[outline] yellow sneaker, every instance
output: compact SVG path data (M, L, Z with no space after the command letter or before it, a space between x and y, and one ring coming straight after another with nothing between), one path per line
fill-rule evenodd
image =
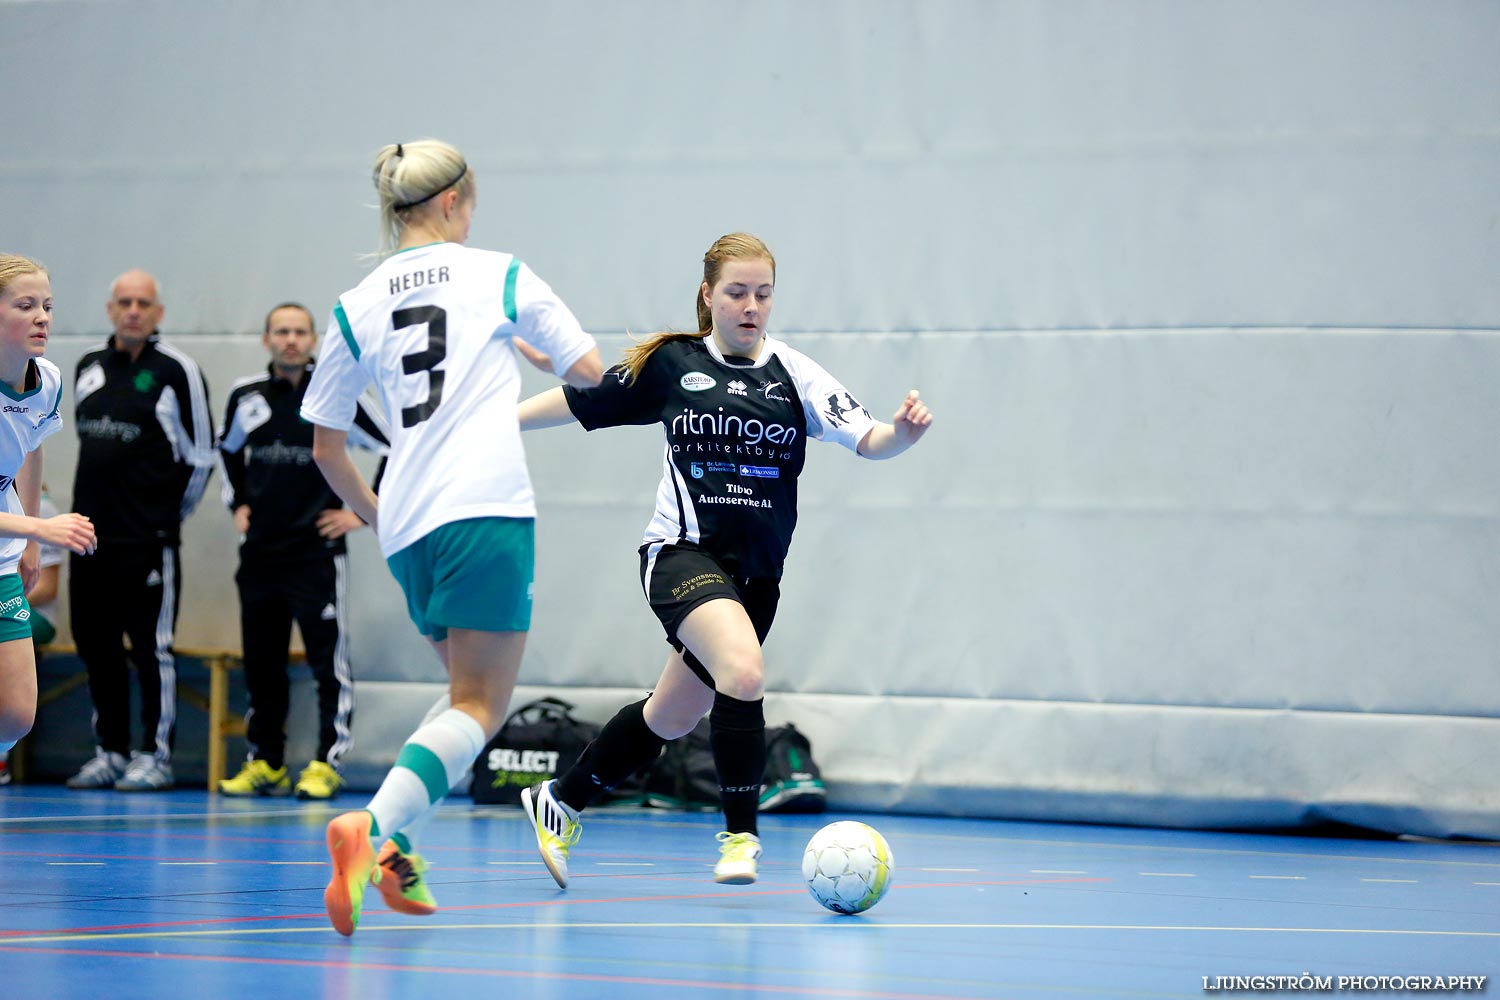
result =
M721 832L715 836L720 844L720 859L714 869L715 881L720 884L741 885L755 883L758 873L757 863L762 850L759 838L755 834Z
M327 800L335 797L344 783L342 778L337 771L325 762L315 760L310 762L301 772L295 787L295 797L301 800Z
M325 890L325 908L334 929L344 936L352 936L359 923L364 890L367 883L379 885L383 873L376 863L375 853L370 843L371 815L367 810L342 814L328 824L326 839L334 874Z
M437 911L435 900L425 881L427 865L424 859L416 853L402 853L393 840L387 840L381 849L375 864L382 874L377 885L388 908L404 914L423 916L431 915Z
M266 796L280 796L288 794L291 788L286 766L274 770L264 759L252 759L245 762L235 777L218 781L218 790L220 794L233 797Z

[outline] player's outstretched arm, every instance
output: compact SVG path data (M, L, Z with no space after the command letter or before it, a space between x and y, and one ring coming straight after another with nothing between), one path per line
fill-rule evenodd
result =
M892 423L877 422L860 443L858 451L863 457L878 460L891 458L902 453L922 438L933 420L931 412L921 398L918 389L911 389L895 413Z
M517 336L511 338L517 350L537 369L548 374L556 374L566 383L577 388L591 388L600 384L604 370L601 355L596 347L575 362L566 372L560 373L555 372L551 357L533 347Z
M97 538L90 518L76 513L67 513L48 518L0 513L0 538L25 538L29 541L55 545L82 555L91 554L97 546Z
M518 421L522 431L558 426L574 422L576 418L568 404L563 389L558 386L533 396L519 403L517 411Z
M564 381L575 388L583 389L596 387L600 384L605 369L597 346L573 364L562 376Z

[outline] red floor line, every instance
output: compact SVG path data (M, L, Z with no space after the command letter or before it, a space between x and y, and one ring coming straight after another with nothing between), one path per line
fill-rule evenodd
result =
M0 939L25 940L32 937L50 937L60 935L116 933L126 931L164 930L175 927L192 926L199 927L235 925L278 920L299 921L328 919L325 912L233 917L42 930L0 931ZM514 901L498 903L440 907L438 914L524 908L696 900L722 898L728 894L720 891L686 894L604 898L572 898ZM959 882L901 883L901 889L956 888L983 886L1093 883L1110 881L1104 878L1075 877L1050 879L971 880ZM806 891L805 886L790 888L741 891L732 893L735 897L752 896L795 895ZM365 909L365 915L394 912L381 908Z

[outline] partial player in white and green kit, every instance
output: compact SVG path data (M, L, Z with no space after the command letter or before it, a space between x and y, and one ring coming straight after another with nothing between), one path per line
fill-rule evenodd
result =
M53 298L47 271L29 258L0 253L0 398L0 544L0 751L7 751L30 730L35 717L37 694L31 611L25 596L40 575L39 544L55 544L81 554L93 553L97 539L89 519L72 513L50 518L39 517L42 474L41 442L61 427L62 375L57 367L42 357L50 332Z
M597 386L604 371L596 344L545 282L511 254L465 248L476 195L475 177L458 151L443 142L425 140L385 147L377 157L374 174L389 255L363 282L340 297L301 411L315 427L314 457L334 491L377 531L384 556L405 593L409 613L421 632L432 640L450 676L450 690L413 734L367 808L335 818L326 835L335 872L324 896L331 922L341 934L354 933L367 879L397 911L425 916L436 910L410 839L502 723L517 675L531 615L535 507L515 410L521 387L515 341L554 359L554 368L570 386ZM385 405L393 440L378 502L343 446L359 394L372 382ZM376 857L370 838L388 838Z

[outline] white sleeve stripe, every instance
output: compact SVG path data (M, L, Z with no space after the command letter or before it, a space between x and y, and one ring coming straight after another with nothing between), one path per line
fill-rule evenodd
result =
M235 407L230 411L229 422L223 429L217 450L222 452L237 453L245 446L249 434L244 429L239 418L239 403Z
M227 507L232 507L235 496L235 492L229 476L221 453L218 460L221 482L221 496L223 504Z
M243 387L255 384L259 382L270 382L271 378L266 372L253 375L245 376L238 379L233 382L230 387L231 393Z
M189 389L190 405L195 427L193 436L192 449L188 461L200 468L212 465L214 451L212 424L208 409L206 386L198 365L191 357L158 340L157 349L177 361L184 371Z
M205 492L208 478L212 470L212 464L195 466L183 498L182 511L183 520L192 513Z

